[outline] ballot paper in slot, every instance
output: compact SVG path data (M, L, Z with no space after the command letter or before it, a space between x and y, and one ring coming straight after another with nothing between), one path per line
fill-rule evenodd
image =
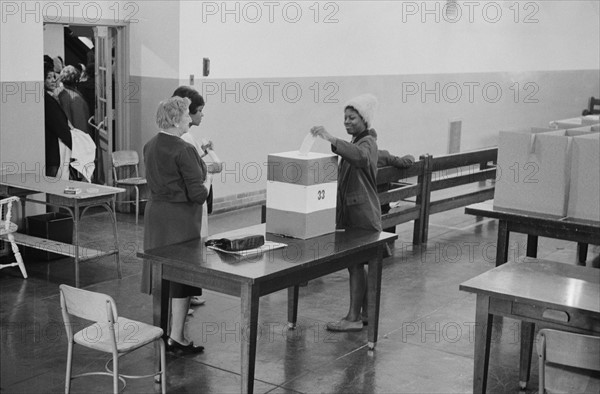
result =
M311 150L316 138L312 133L308 133L305 137L298 152L300 156L307 156L308 154Z

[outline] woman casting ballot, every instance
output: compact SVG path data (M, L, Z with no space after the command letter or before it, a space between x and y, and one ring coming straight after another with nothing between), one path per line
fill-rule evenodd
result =
M339 139L333 136L322 126L311 127L311 133L328 141L331 145L332 151L341 157L338 173L336 217L336 228L341 229L357 228L375 231L382 231L380 205L377 193L376 180L377 172L378 150L376 140L369 132L371 128L375 109L377 105L377 99L372 94L364 94L349 101L344 108L344 125L348 134L352 136L350 142ZM326 324L329 331L360 331L367 320L367 280L365 267L363 263L349 267L350 281L350 306L347 315L339 321Z

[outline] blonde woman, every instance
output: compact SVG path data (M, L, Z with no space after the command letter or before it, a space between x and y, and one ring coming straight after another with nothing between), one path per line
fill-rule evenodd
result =
M202 207L209 193L204 185L206 178L206 166L200 158L195 148L180 138L188 131L191 120L188 107L190 102L187 98L173 97L160 103L157 112L157 124L160 130L144 147L144 160L150 197L145 211L144 248L145 250L201 237ZM185 336L184 328L189 305L190 297L198 293L199 289L178 283L172 283L170 287L171 305L171 325L170 336L167 341L167 350L186 353L200 353L205 349L201 346L197 346ZM142 279L142 291L150 294L152 281L150 263L144 263Z

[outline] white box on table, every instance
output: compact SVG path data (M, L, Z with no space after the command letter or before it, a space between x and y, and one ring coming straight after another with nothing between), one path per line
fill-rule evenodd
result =
M266 218L266 232L280 234L296 238L307 239L335 231L336 219L338 155L310 152L304 156L297 151L272 154L268 155Z
M573 136L589 133L570 129L545 132L536 132L531 130L501 131L499 138L497 169L497 177L495 187L494 206L500 208L506 208L547 214L559 217L566 217L569 189L569 181L571 177L570 166L571 142Z
M572 218L596 221L600 221L600 134L596 133L574 137L572 143L572 151L570 189L567 216Z

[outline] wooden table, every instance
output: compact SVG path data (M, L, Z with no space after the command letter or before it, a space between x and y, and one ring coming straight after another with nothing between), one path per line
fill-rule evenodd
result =
M465 208L465 213L471 215L499 219L497 244L496 267L507 261L510 232L517 232L527 234L527 257L537 257L538 236L574 241L578 243L578 258L579 264L584 265L587 257L588 244L600 244L600 222L586 221L569 218L501 208L494 208L492 201L471 205Z
M465 213L477 216L499 219L498 227L496 261L497 267L505 263L508 259L510 232L517 232L527 234L526 257L537 258L538 240L539 236L572 241L578 243L578 263L584 266L587 256L588 244L598 244L600 240L600 222L586 221L537 213L493 207L493 200L471 205L465 208ZM520 361L520 387L525 388L530 375L532 351L531 345L521 346ZM520 335L522 344L528 344L533 342L535 333L535 325L527 321L522 321Z
M337 232L305 240L279 237L272 234L266 234L266 240L288 244L285 248L267 251L260 255L248 257L244 259L206 249L201 239L153 249L138 253L139 257L150 260L153 264L153 293L154 323L166 330L168 322L168 298L170 281L196 286L241 298L241 327L247 328L246 335L241 335L241 393L253 392L259 303L259 297L284 289L288 289L288 325L292 328L296 325L299 284L347 268L355 264L368 261L369 272L368 279L369 324L368 329L368 347L374 349L377 338L383 251L387 242L397 239L397 234L370 232L354 230ZM216 235L209 238L235 237L244 234L265 234L265 225L263 224Z
M0 195L11 196L17 196L21 197L22 215L25 224L26 210L26 202L30 202L63 208L69 212L73 219L74 227L73 238L73 244L68 244L31 236L20 233L12 233L15 242L22 245L51 252L73 257L75 268L75 285L79 288L79 262L88 259L114 254L116 259L118 278L121 278L121 270L115 208L116 195L125 189L49 177L32 172L33 173L0 173ZM95 206L100 206L107 210L111 218L114 238L114 250L104 251L81 247L79 243L79 222L86 210ZM65 194L64 191L67 186L82 190L79 194ZM46 200L28 197L40 193L44 193L48 196Z
M600 336L600 269L577 266L549 261L526 258L521 262L510 262L495 268L461 284L459 289L477 294L476 307L476 315L473 393L484 393L486 389L493 316L499 315L521 320L531 325L538 324L551 328ZM521 356L525 352L531 353L533 345L533 336L529 341L521 342ZM521 376L527 367L527 380L520 379L521 388L525 388L528 378L529 364L525 365L521 364Z

